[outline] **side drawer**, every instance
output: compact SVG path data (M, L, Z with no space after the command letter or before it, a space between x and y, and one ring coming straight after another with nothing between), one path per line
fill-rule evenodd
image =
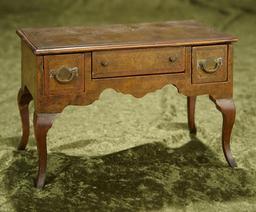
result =
M227 72L227 45L217 45L213 46L205 46L193 47L192 50L192 83L202 83L219 82L223 82L227 80L228 73Z
M44 90L46 95L70 95L74 94L74 92L78 93L84 91L84 54L67 54L63 55L50 55L44 56L44 68L45 72L44 79Z
M170 73L177 73L185 71L185 47L161 47L157 48L144 48L140 49L118 50L100 51L96 51L92 53L92 65L93 63L92 77L96 78L119 77L141 75L155 74Z

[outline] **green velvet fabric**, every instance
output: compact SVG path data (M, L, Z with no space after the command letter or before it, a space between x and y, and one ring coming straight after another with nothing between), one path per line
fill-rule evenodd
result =
M0 85L0 211L137 211L256 211L256 148L255 143L256 127L256 62L256 5L254 0L239 1L223 0L213 1L191 0L133 0L129 1L113 0L109 1L99 0L74 1L62 0L47 0L41 1L24 0L20 1L0 1L0 62L1 66ZM147 95L140 99L119 93L111 89L106 89L101 95L100 99L91 105L83 107L69 106L57 118L48 134L48 147L49 155L46 185L43 190L34 189L33 185L37 170L37 154L31 118L31 134L27 151L16 151L21 133L21 126L16 101L17 92L20 86L20 42L15 32L15 28L26 27L55 26L73 26L115 23L129 23L186 19L194 19L214 27L222 31L239 36L240 40L234 46L234 99L237 109L237 115L232 137L232 151L239 167L233 170L227 166L221 148L221 133L222 117L207 96L198 97L196 112L196 120L198 131L197 137L190 137L187 128L186 97L177 93L176 88L170 85ZM33 111L33 104L30 104L31 116Z

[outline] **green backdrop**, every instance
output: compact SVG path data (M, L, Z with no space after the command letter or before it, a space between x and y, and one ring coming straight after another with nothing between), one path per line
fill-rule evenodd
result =
M118 0L106 1L102 0L72 1L65 0L25 1L8 1L0 0L0 7L0 123L0 211L150 211L256 211L256 147L255 143L256 129L256 62L256 5L254 0L239 1L235 0L218 0L214 1L192 0L134 0L126 1ZM89 106L81 107L70 106L57 118L48 134L49 159L48 163L47 184L44 190L40 191L32 187L37 169L37 153L32 132L27 151L21 152L15 151L22 131L15 98L20 85L20 42L15 32L15 28L26 27L55 26L74 26L91 24L148 22L150 21L195 19L223 31L239 36L240 40L234 47L234 98L237 109L237 116L232 137L232 150L239 167L231 170L225 162L221 147L221 115L207 96L198 97L196 116L198 131L197 137L190 137L187 129L186 110L186 97L177 93L173 86L167 86L140 99L108 89L103 92L99 100ZM33 103L29 107L33 112Z

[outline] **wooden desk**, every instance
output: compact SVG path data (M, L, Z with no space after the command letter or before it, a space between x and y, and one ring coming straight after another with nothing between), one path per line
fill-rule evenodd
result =
M115 25L91 27L28 28L16 30L21 39L22 57L22 75L21 86L18 96L18 102L22 123L23 133L18 150L25 150L28 141L29 131L29 119L28 104L33 98L35 107L34 116L34 128L39 156L39 169L36 182L38 188L44 187L45 182L47 158L46 136L48 131L51 127L56 114L61 112L67 105L87 105L93 103L105 88L112 88L119 92L131 94L136 97L141 97L148 93L160 89L167 84L173 84L179 92L187 96L188 124L191 133L197 133L194 118L196 96L205 94L209 95L223 116L222 144L225 157L231 167L237 166L230 152L230 137L235 118L235 106L232 99L233 84L232 79L232 59L233 53L232 42L237 41L236 37L224 34L202 25L194 21L173 21L171 22Z

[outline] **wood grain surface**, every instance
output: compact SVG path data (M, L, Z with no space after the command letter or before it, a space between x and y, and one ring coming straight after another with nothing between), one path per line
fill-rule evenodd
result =
M161 47L159 48L145 48L124 50L106 51L99 51L93 52L92 57L93 70L92 71L92 78L118 77L125 76L130 76L152 74L174 73L185 72L185 47Z
M204 25L192 20L187 21L173 21L149 23L129 24L119 24L111 25L93 26L71 27L39 28L26 28L17 30L18 35L30 46L35 54L67 53L108 49L129 48L163 46L179 46L191 44L196 45L222 43L236 41L236 37L217 31L210 27Z

